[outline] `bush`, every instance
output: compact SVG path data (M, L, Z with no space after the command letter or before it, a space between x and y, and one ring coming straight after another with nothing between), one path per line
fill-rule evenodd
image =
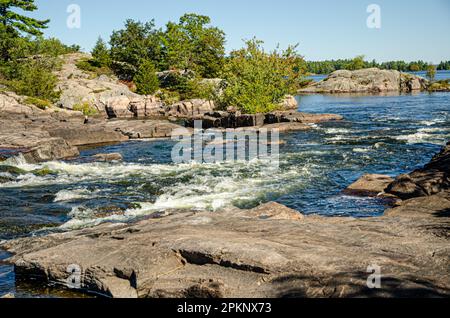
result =
M107 66L102 66L100 65L95 61L91 59L80 59L76 64L77 68L88 73L91 73L92 77L98 77L102 75L112 76L115 73Z
M254 39L246 43L246 48L233 52L225 68L224 73L227 86L224 90L222 95L218 97L218 101L223 107L230 106L235 106L245 113L266 113L277 109L280 103L287 94L295 94L302 82L302 75L299 70L299 66L303 60L296 52L294 47L290 47L286 50L280 52L276 50L270 53L265 53L261 46L262 42L258 41Z
M181 100L180 94L178 92L165 89L161 89L158 93L157 96L165 103L163 104L170 105L175 104Z
M52 101L59 97L59 93L55 91L55 89L57 82L57 77L52 72L51 65L53 63L43 59L36 60L28 60L13 64L10 68L10 71L14 74L14 78L8 80L6 85L20 95L24 95Z
M159 88L159 82L154 64L149 60L145 60L139 67L138 71L135 76L133 80L137 88L137 93L145 95L150 95L155 93Z
M43 110L52 107L52 103L50 101L37 98L33 97L27 97L24 102L27 104L36 106L37 107Z
M93 116L98 114L98 110L88 102L81 102L83 103L76 104L73 106L73 110L82 112L85 116Z

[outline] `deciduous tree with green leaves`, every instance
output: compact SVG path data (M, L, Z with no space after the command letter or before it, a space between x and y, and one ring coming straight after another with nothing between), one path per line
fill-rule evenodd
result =
M153 20L146 23L135 21L130 19L126 21L124 30L114 31L110 40L111 52L111 56L114 70L123 78L130 80L134 77L141 63L146 60L152 60L157 66L162 61L161 30L157 29Z
M168 68L186 70L188 69L196 71L200 76L207 78L218 77L223 67L225 51L225 35L223 31L216 27L208 26L211 22L210 18L206 16L194 14L186 14L180 18L179 23L168 22L167 29L163 36L163 40L165 56L165 63Z
M427 68L427 72L426 75L430 81L434 81L435 80L436 72L436 66L432 64L429 64Z
M254 39L246 42L246 47L240 50L232 52L229 60L225 67L224 74L227 86L218 100L222 106L235 106L245 113L266 113L277 109L280 103L286 95L295 93L299 87L303 77L301 70L303 59L296 51L296 46L290 47L284 51L277 50L267 53L262 47L263 42Z

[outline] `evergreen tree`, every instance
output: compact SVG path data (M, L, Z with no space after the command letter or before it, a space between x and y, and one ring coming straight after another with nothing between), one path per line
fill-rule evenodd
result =
M158 90L159 86L159 81L156 72L156 68L151 60L144 60L139 67L137 72L134 78L134 82L137 88L137 93L144 95L149 95L153 94Z
M103 39L100 36L97 41L95 46L91 52L95 63L100 67L105 66L109 66L110 64L110 53L108 48L106 44Z
M14 9L19 9L19 13L21 11L31 12L37 10L37 6L34 4L34 0L0 0L0 24L16 33L22 32L30 35L37 36L43 35L41 30L46 28L49 20L39 20L32 18L26 16L16 12Z

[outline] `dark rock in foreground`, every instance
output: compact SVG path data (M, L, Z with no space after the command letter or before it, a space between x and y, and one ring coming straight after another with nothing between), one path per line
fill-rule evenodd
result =
M366 196L371 196L375 197L383 194L386 187L394 181L394 179L390 177L385 175L373 174L365 174L359 179L348 187L348 188L344 190L344 193L349 195Z
M292 123L292 124L304 124L302 125L317 123L342 120L344 118L340 115L328 114L312 114L295 111L280 111L263 114L248 114L232 113L221 111L214 112L206 113L204 115L192 117L185 122L188 127L194 127L196 121L202 121L202 129L219 128L228 128L259 127L265 128L267 125L284 124ZM269 128L277 128L276 126L272 126ZM302 127L301 125L297 127Z
M412 173L399 176L396 180L387 187L386 192L390 193L403 199L407 199L420 196L429 196L444 191L448 191L450 188L450 141L443 150L432 159L430 163Z
M15 263L15 273L22 279L34 279L40 284L56 283L62 286L68 286L72 274L67 271L75 266L80 269L80 290L116 297L346 297L376 296L387 297L412 296L450 296L450 276L448 270L450 247L448 239L449 216L441 213L450 207L450 198L447 192L425 198L412 199L380 218L363 219L304 216L295 217L288 208L271 204L252 210L231 210L218 213L198 212L182 212L158 219L149 219L133 224L104 224L95 228L41 237L21 239L5 243L3 247L16 255L8 261ZM381 289L367 288L368 270L369 265L381 266Z

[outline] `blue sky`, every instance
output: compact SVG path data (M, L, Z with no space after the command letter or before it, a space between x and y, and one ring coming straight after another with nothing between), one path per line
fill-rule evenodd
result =
M313 0L158 0L36 0L39 9L33 16L52 19L45 35L58 37L68 44L78 43L83 49L90 50L100 35L107 40L113 30L121 28L125 20L129 18L146 21L154 18L158 26L164 26L168 20L177 21L180 16L188 12L208 15L212 18L213 24L223 29L227 35L227 50L235 49L242 46L242 39L248 39L254 36L264 41L266 48L270 49L279 44L284 47L290 44L299 43L299 52L309 60L321 60L335 58L346 58L364 54L366 58L381 61L401 59L407 61L420 59L436 63L442 60L450 60L450 0L429 0L425 1L411 0ZM68 4L77 3L81 9L81 29L69 29L66 25ZM381 29L369 29L365 23L369 15L366 11L368 5L374 3L381 7Z

